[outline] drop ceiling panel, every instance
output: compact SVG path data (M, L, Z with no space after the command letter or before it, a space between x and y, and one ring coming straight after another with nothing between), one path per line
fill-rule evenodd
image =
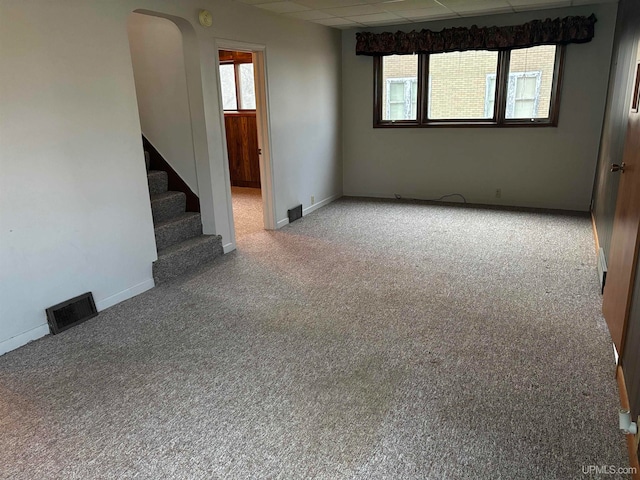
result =
M417 23L431 20L504 13L599 3L615 3L619 0L235 0L264 10L298 19L338 28L402 24L408 22Z
M362 0L295 0L300 4L312 9L320 10L324 9L333 8L337 8L346 6L359 5L369 3Z
M279 1L277 2L273 2L255 5L257 7L272 11L276 13L288 13L309 10L309 8L299 4L292 1Z
M322 10L337 17L344 17L356 15L364 15L380 13L384 13L386 12L375 5L369 4L361 4L363 5L358 5L336 8L331 8Z
M451 18L454 14L449 10L443 7L435 7L431 8L423 8L419 9L398 11L394 11L394 13L404 18L410 19L415 22L420 21L439 19L446 18Z
M302 20L313 21L331 18L335 18L334 16L328 13L318 10L307 10L305 11L296 12L288 14L288 16Z
M315 21L315 22L323 25L341 28L348 28L360 26L362 25L353 21L342 18L336 17L325 19Z
M444 8L441 3L439 3L433 0L406 0L402 1L393 2L385 3L378 3L378 8L383 8L387 11L400 11L416 9L431 8Z
M385 13L380 13L364 15L352 16L346 18L350 20L361 24L374 25L384 25L400 23L405 23L407 20L391 13L383 12Z
M510 2L515 11L526 11L539 9L546 8L555 8L566 7L571 5L571 0L510 0Z

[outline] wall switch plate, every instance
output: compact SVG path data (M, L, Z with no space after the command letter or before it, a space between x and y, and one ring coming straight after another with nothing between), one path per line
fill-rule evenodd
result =
M311 205L314 205L315 203L315 197L313 196L311 196Z

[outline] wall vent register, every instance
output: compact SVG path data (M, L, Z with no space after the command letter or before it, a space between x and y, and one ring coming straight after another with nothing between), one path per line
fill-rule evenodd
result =
M63 302L46 309L47 318L51 333L55 335L98 315L94 299L91 292L86 293Z

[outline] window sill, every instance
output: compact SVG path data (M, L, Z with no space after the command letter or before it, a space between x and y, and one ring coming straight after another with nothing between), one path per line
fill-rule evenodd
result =
M255 109L253 110L224 110L224 115L227 116L245 116L256 115L256 111Z
M374 123L373 128L504 128L557 127L558 121L544 120L546 121L512 121L500 123L491 121L479 121L475 122L459 121L442 121L422 123L409 121L387 122L380 122Z

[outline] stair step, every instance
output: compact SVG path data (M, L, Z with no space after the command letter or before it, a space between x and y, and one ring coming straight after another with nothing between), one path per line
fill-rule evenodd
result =
M168 177L167 172L163 171L154 170L147 172L149 191L151 195L162 193L168 191Z
M202 226L200 214L196 212L186 212L172 219L155 224L156 251L160 251L168 247L194 237L202 235Z
M203 235L183 241L158 252L158 259L153 264L153 276L156 283L157 284L167 281L211 261L223 253L222 244L222 237L218 235Z
M186 207L186 196L183 192L170 191L151 195L151 205L154 225L173 218L185 213Z

